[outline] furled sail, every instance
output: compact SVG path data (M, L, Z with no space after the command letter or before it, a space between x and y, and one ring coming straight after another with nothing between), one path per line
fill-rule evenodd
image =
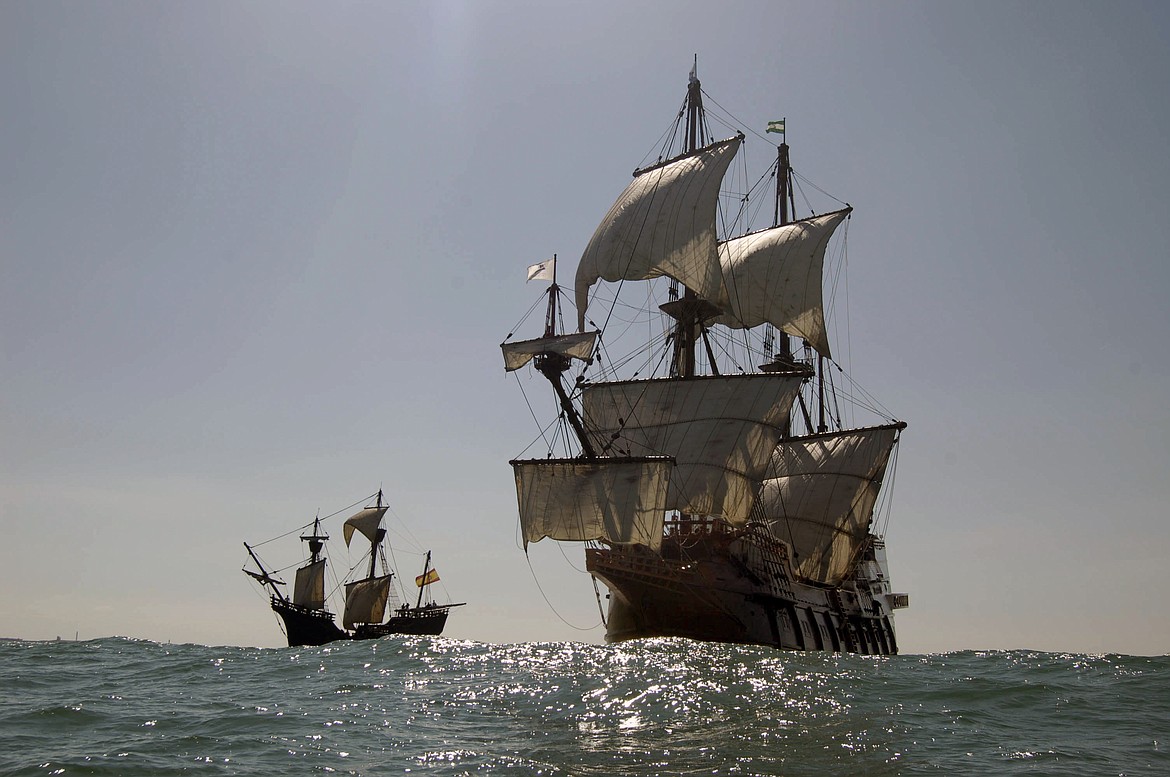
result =
M612 206L596 230L581 258L575 278L578 331L583 331L590 287L598 281L641 280L666 275L676 279L705 299L713 301L719 297L722 286L721 270L717 253L716 212L719 190L724 175L741 142L737 137L711 145L687 155L638 173Z
M889 457L904 423L887 426L843 431L785 440L775 450L771 461L776 476L765 480L761 495L761 507L774 535L789 542L793 548L798 573L808 580L833 585L839 584L850 574L857 554L868 537L873 512Z
M851 212L851 207L842 210L735 238L719 245L719 253L726 287L718 305L727 313L714 321L732 328L748 328L770 322L783 331L807 340L821 355L830 356L823 311L822 284L824 256L828 242L836 228Z
M386 603L389 595L391 576L387 575L357 581L346 585L346 602L343 622L346 629L352 629L357 624L365 623L372 624L381 623L384 617Z
M735 375L590 384L583 389L583 408L587 427L597 432L599 440L614 441L623 454L638 456L665 455L677 460L666 507L690 514L720 516L738 526L747 522L761 482L767 476L769 463L799 389L802 376L779 374L739 374Z
M556 540L571 541L604 540L614 543L639 543L657 550L661 544L667 488L672 462L665 457L603 458L594 459L548 459L513 461L525 546L546 537Z
M343 528L344 541L348 547L355 530L359 531L371 542L377 542L377 534L383 516L389 507L375 507L363 509L345 521Z
M524 366L535 356L543 354L556 354L588 362L592 357L593 351L599 331L558 335L511 343L506 342L500 345L504 356L506 371L514 371Z
M297 605L312 609L324 609L325 603L324 586L326 561L322 559L297 569L294 584L293 603Z

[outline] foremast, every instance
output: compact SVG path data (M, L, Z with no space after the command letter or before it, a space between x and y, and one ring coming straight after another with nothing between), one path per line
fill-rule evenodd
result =
M552 281L548 290L548 298L545 319L544 338L550 347L534 356L534 366L550 383L557 397L561 411L573 430L582 449L583 456L587 459L597 459L597 453L585 429L581 416L564 386L563 377L571 365L571 355L551 346L557 343L558 302L561 290L556 281L556 254L552 260ZM591 347L588 362L593 358Z
M591 364L599 331L558 334L558 300L561 289L556 282L556 257L529 268L529 279L550 280L544 334L535 340L501 343L506 371L514 371L530 361L552 386L563 417L572 429L581 452L576 457L512 460L525 545L546 538L568 541L604 540L617 543L637 543L657 548L662 534L662 521L670 460L661 456L602 456L562 379L574 359Z

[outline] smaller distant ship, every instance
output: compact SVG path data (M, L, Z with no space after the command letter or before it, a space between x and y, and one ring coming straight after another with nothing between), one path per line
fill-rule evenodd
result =
M381 523L389 507L383 504L383 494L380 489L375 496L363 501L377 503L361 509L343 523L343 538L348 548L355 533L360 533L371 543L368 558L365 577L345 581L342 627L337 626L334 613L328 609L325 544L330 539L323 531L321 517L314 518L311 532L299 538L308 545L309 557L296 570L291 597L283 590L287 583L274 576L280 571L269 572L254 549L265 543L243 543L259 572L245 568L241 570L271 591L271 608L282 620L290 647L323 645L337 640L378 638L393 634L439 635L443 632L450 610L466 603L438 603L424 600L430 586L439 581L438 571L431 565L431 551L426 551L422 573L415 578L419 596L413 605L399 600L392 584L397 572L390 568L386 551L386 530Z

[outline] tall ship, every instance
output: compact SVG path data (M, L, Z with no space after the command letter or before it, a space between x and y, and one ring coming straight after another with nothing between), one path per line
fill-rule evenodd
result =
M357 534L369 542L369 550L339 581L326 556L325 549L329 539L319 515L311 523L265 542L244 545L257 571L245 567L242 571L262 585L270 595L270 607L279 617L290 646L316 646L347 639L374 639L393 634L441 635L451 609L465 603L440 604L426 596L432 585L441 579L431 563L431 551L425 551L422 573L413 579L418 593L413 602L407 600L407 591L394 585L397 574L389 565L387 535L383 520L390 506L383 504L383 492L379 491L363 501L366 505L346 519L342 525L344 543L348 549ZM260 558L257 549L271 542L284 539L298 531L307 531L299 537L308 548L308 558L293 564L295 575L291 593L279 576L285 569L270 569ZM338 626L329 602L335 595L341 597L342 626ZM330 573L335 583L331 588L326 584Z
M897 444L906 425L869 400L832 357L824 301L835 280L829 259L842 256L850 205L796 219L795 183L783 121L769 122L767 132L781 135L771 169L743 194L729 194L728 171L747 139L740 130L723 140L712 140L699 79L692 68L684 102L655 160L637 171L594 232L576 267L569 327L564 322L570 294L557 283L556 257L529 267L529 280L549 281L544 313L543 334L533 339L513 339L523 320L501 344L507 372L531 367L552 386L553 418L513 466L524 546L544 539L583 544L586 570L609 591L602 615L608 642L665 635L793 649L896 654L894 611L908 605L908 595L893 592L887 568L884 537ZM742 228L761 199L772 225L753 231ZM770 149L773 134L759 134Z

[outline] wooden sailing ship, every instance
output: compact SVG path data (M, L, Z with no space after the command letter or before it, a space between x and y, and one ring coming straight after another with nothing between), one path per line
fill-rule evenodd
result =
M257 545L243 544L259 572L244 568L244 573L262 584L270 593L270 607L280 618L290 646L320 645L343 639L373 639L393 634L440 635L444 630L450 610L465 603L439 604L432 599L424 602L425 595L440 578L431 563L431 551L426 551L422 573L414 579L419 592L413 605L398 598L393 585L396 574L389 566L386 550L386 531L382 522L388 509L380 489L372 498L376 503L353 514L342 524L344 541L348 548L357 533L370 542L365 576L345 582L342 627L337 626L334 612L329 609L327 591L327 560L324 550L329 537L323 531L319 516L312 523L310 532L299 537L309 549L309 557L297 567L291 595L284 592L286 584L267 569L256 552Z
M564 334L562 288L557 284L555 259L530 267L528 278L551 281L541 337L501 344L507 371L531 364L553 387L561 433L543 429L540 439L551 442L545 456L513 460L524 545L546 538L585 544L586 570L609 590L608 612L603 613L608 641L660 636L769 645L791 649L896 654L893 612L909 601L890 587L883 536L876 529L875 514L904 423L885 414L870 426L845 423L832 409L841 396L835 389L822 293L826 249L852 212L850 206L796 220L788 144L777 147L774 224L768 228L721 239L716 223L739 223L738 217L717 219L721 187L745 135L712 142L699 79L692 69L682 110L659 161L638 171L598 226L578 264L574 283L577 331ZM651 341L620 351L621 329L649 332ZM767 127L784 137L782 120Z

